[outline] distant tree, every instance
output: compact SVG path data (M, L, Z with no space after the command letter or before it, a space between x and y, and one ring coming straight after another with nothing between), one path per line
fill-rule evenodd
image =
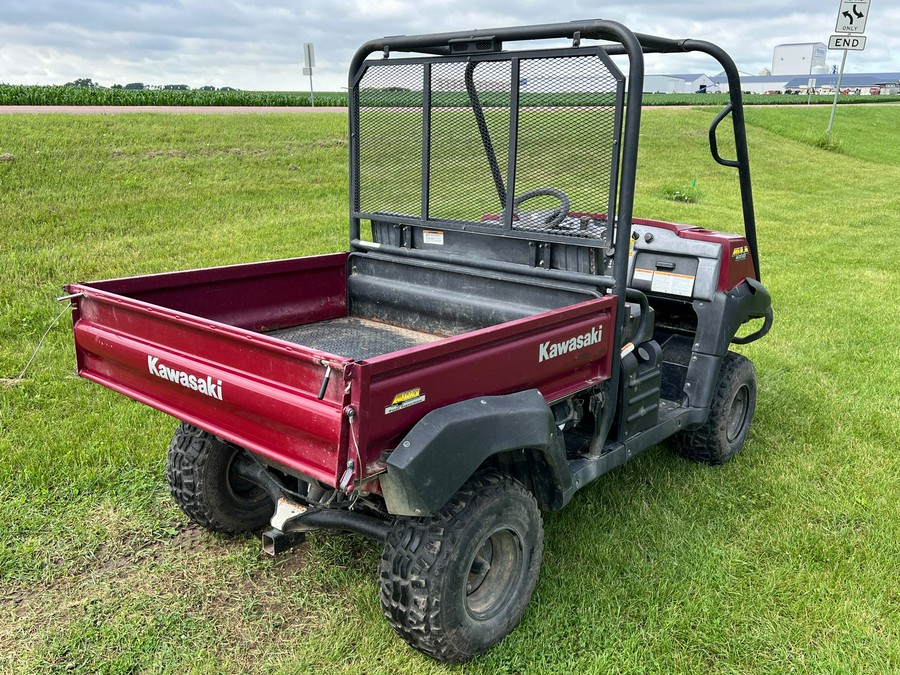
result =
M119 84L115 84L111 86L111 89L123 89L123 85Z
M199 88L200 91L215 91L216 87L211 85L207 85Z
M126 84L124 88L130 90L142 90L146 88L144 83L138 82Z
M185 84L168 84L163 87L164 90L189 90L189 86Z
M91 78L80 78L66 84L66 86L69 86L85 88L97 88L101 86L93 82Z
M236 89L228 86L224 86L220 88L219 91L228 91L226 92L235 91L239 91Z

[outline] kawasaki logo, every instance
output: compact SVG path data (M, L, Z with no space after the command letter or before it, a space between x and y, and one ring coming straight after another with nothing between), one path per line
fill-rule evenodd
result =
M159 363L159 358L148 355L148 369L150 373L156 376L218 400L222 400L222 380L214 380L209 376L203 378L180 371Z
M591 331L571 338L565 341L552 343L549 341L539 345L539 363L587 347L600 343L602 339L602 326L598 326L591 329Z

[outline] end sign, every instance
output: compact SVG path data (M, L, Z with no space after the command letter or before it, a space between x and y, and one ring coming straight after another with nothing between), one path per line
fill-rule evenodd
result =
M833 35L829 38L828 49L833 50L849 50L860 51L864 50L866 43L866 36L862 35L857 36L843 35Z

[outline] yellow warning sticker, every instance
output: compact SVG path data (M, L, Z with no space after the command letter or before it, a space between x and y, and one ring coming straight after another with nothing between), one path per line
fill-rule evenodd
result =
M392 405L396 405L402 403L419 396L421 392L420 388L416 388L397 394L392 401Z
M396 394L393 399L391 405L385 408L385 414L389 414L412 406L425 401L425 395L421 393L421 388L415 388Z

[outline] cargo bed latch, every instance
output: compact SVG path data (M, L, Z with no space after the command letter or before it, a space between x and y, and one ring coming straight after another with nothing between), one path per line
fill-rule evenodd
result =
M348 460L345 471L343 474L339 483L339 487L342 491L347 492L351 481L355 466L353 460Z
M321 362L322 365L326 366L326 368L322 383L319 390L317 398L318 400L322 400L326 392L327 387L329 383L332 371L332 365L323 359Z

